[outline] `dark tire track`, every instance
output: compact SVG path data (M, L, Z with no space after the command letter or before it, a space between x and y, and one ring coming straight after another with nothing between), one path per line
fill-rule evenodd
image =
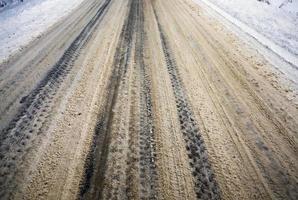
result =
M138 198L143 199L157 199L156 186L156 182L157 176L155 168L155 155L154 132L152 113L151 85L144 61L144 42L145 38L143 4L143 0L132 0L129 4L129 10L127 18L124 23L117 49L114 58L114 68L107 89L108 95L104 109L98 119L98 124L96 128L92 146L85 165L85 176L82 182L81 190L79 198L86 199L103 198L103 191L105 187L105 176L107 168L108 155L119 150L117 146L113 148L113 152L109 152L111 141L111 126L114 116L114 108L119 96L119 88L126 84L127 74L127 68L130 61L131 54L135 53L135 62L136 66L133 70L137 71L136 76L139 76L140 84L140 94L139 104L140 110L139 122L141 127L136 129L134 120L130 121L130 135L128 140L129 148L126 162L128 166L126 171L127 175L126 178L127 185L125 191L127 198L136 195L137 188L133 187L140 185ZM121 188L112 188L107 191L107 198L117 197L120 193ZM115 175L123 173L117 170L123 168L116 163L113 169ZM127 171L132 169L139 170L139 178L137 174L133 175ZM132 104L130 108L130 115L135 114ZM138 184L130 183L136 179L140 181ZM135 52L130 51L135 44ZM117 181L116 177L112 181Z
M86 20L90 21L97 11L102 2L97 3L87 4L88 9L80 17L72 19L66 28L61 28L55 33L55 28L47 33L45 37L40 40L34 41L32 47L30 46L29 48L19 60L18 57L0 64L0 101L2 102L0 105L0 116L7 116L0 121L0 129L1 131L8 126L11 119L16 115L18 110L22 106L21 102L26 98L21 98L27 95L36 87L36 83L39 83L48 74L46 74L59 59L84 28L86 25ZM49 42L45 39L51 40L53 36L50 34L55 34L57 40L65 41L58 44L52 42L48 47L43 44ZM43 47L40 49L36 50L39 43L42 43ZM29 61L20 62L25 58L30 56ZM48 60L53 60L49 66L46 61ZM13 68L22 68L15 72ZM73 30L78 26L79 30ZM32 80L27 78L32 76ZM84 4L83 9L86 8ZM65 23L68 23L67 19ZM34 53L31 51L35 50Z
M100 19L104 14L111 0L107 0L102 5L94 16L72 43L63 55L47 74L44 79L40 82L34 90L21 100L22 106L15 117L1 133L0 138L0 176L1 174L0 183L0 198L8 198L13 190L17 187L17 183L14 183L14 179L17 172L17 168L21 165L24 156L30 147L30 144L40 135L46 119L50 116L50 112L54 104L55 100L57 100L57 93L72 69L76 60L79 56L80 52L87 44L96 28L98 23L100 23Z
M138 23L137 27L136 54L136 64L140 67L141 85L141 97L140 102L141 108L140 125L141 123L140 138L140 174L141 188L142 194L141 199L157 199L156 182L157 184L157 175L155 162L156 158L155 151L156 153L155 147L156 148L154 141L154 130L152 109L151 88L151 83L147 68L144 61L144 44L146 41L146 37L144 29L144 8L143 1L139 0L138 7Z
M104 178L107 166L107 160L109 152L110 138L110 133L112 122L114 116L113 109L117 100L118 95L118 91L121 85L124 84L126 73L131 56L131 52L134 29L136 19L135 12L135 5L133 0L128 3L129 11L121 31L120 37L114 57L113 70L106 90L107 92L107 97L101 113L98 117L92 144L89 154L85 163L85 174L82 180L80 191L79 199L97 199L102 198L102 194L104 185Z
M205 145L199 129L194 117L193 112L189 103L187 99L187 95L179 74L177 66L173 57L167 40L163 30L159 22L157 14L153 6L154 13L159 31L163 51L173 90L176 101L177 108L181 131L183 135L186 145L186 149L188 153L190 167L193 169L192 173L195 179L195 183L197 198L206 200L213 199L221 199L220 190L216 181L213 171L209 162L207 153Z

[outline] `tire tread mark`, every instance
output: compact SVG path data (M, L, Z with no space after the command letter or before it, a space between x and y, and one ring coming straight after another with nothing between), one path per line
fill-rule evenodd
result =
M111 0L106 0L101 6L96 13L68 48L59 60L50 70L46 75L29 94L21 99L22 105L13 119L5 129L1 131L0 140L0 198L8 198L13 190L17 187L17 183L13 183L13 181L17 171L17 167L22 161L22 159L30 147L30 145L41 133L42 128L47 118L49 117L53 101L55 100L55 96L62 84L64 80L71 70L80 52L86 45L90 39L100 19L105 12Z
M157 191L156 186L157 180L157 176L155 160L156 160L156 145L154 141L154 127L152 110L151 85L150 78L148 72L147 66L145 65L144 58L144 44L146 40L146 34L144 30L144 9L143 0L138 0L138 24L137 28L136 55L136 63L140 69L141 81L141 94L140 99L141 111L140 122L141 126L140 133L140 167L141 195L141 199L157 199Z
M221 199L221 193L210 164L208 160L208 157L206 148L198 126L195 120L193 112L187 98L183 84L180 77L177 65L172 55L170 47L161 25L159 22L158 16L153 5L153 9L159 31L162 48L164 55L172 86L175 98L180 126L186 145L186 149L188 154L190 167L192 168L192 174L194 178L195 184L196 194L198 199L209 200L209 199L216 200Z
M109 148L111 140L110 132L114 115L113 109L114 109L118 96L118 90L124 82L124 80L131 57L131 52L133 36L133 32L136 19L134 1L130 0L128 4L129 9L121 31L121 32L114 57L112 73L107 85L107 97L104 104L103 109L98 116L91 147L85 163L85 170L84 175L81 181L79 199L102 199L105 179L105 174L107 166L107 161L109 153Z

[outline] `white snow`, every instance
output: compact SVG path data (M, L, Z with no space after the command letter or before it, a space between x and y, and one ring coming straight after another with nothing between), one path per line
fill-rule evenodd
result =
M291 3L286 0L260 0L262 1L254 0L193 0L198 3L204 2L209 7L214 10L226 19L243 30L245 32L256 39L265 46L270 49L288 62L298 67L298 0L293 0Z
M17 52L21 47L29 44L33 40L39 36L57 22L67 15L80 4L84 0L31 0L25 3L20 4L10 9L4 10L0 12L0 63L7 59L11 55Z
M21 3L24 1L20 0L0 0L0 11L1 11L8 8L13 6L19 3Z

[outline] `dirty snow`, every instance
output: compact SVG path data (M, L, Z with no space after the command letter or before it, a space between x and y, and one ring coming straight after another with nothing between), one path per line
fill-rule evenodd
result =
M67 15L84 0L31 0L24 3L21 3L9 9L1 10L0 15L0 63L11 55L15 53L19 50L26 45L39 36L57 22Z

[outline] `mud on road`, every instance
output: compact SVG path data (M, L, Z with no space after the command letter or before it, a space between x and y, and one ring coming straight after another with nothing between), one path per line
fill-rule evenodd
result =
M294 83L287 79L281 72L277 71L260 55L227 30L223 26L190 0L120 0L87 1L69 16L27 47L25 53L12 57L8 62L0 64L0 118L0 199L7 199L289 199L298 199L297 141L298 119L298 101Z

